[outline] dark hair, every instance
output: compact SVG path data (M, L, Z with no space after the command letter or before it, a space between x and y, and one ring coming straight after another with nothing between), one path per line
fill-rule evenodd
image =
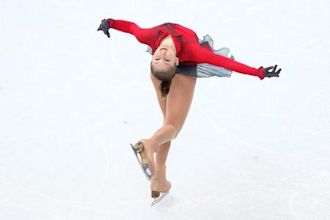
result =
M172 66L167 70L163 71L165 70L159 71L154 69L152 63L150 66L152 75L156 78L161 81L160 88L161 93L164 98L169 92L172 80L175 75L176 69L176 65Z

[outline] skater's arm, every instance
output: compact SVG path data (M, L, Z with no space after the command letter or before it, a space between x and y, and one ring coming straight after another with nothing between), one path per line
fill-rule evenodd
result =
M149 46L154 43L157 37L156 31L152 28L141 28L136 24L132 22L128 21L122 20L109 19L109 24L110 28L116 29L116 30L134 35L137 39L140 42L149 45Z
M250 75L257 76L261 79L265 78L264 77L263 71L263 67L261 67L257 69L236 61L232 59L214 53L204 48L200 47L194 50L194 54L193 56L195 60L199 63L206 63L221 67L237 72Z

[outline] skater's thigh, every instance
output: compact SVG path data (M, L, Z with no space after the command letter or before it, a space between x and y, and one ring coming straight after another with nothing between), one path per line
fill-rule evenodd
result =
M176 74L172 81L169 93L167 97L166 104L166 111L164 125L169 124L174 125L177 130L177 134L181 130L187 115L189 111L193 96L195 86L196 82L196 78L188 76L181 74Z
M150 75L151 79L155 89L157 95L157 99L162 112L164 117L165 117L166 111L166 102L167 96L163 97L161 93L160 88L161 81L157 79L151 74Z

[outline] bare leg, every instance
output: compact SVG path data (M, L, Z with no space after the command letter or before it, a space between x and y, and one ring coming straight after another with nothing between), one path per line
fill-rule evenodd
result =
M196 81L196 78L178 74L173 78L171 86L170 91L166 98L166 103L160 104L163 110L164 116L164 122L163 126L159 129L148 139L154 146L149 148L154 152L158 146L168 142L175 138L177 136L183 125L190 108L191 102L193 97L193 93Z
M153 160L153 155L156 150L156 161L152 161L156 168L154 177L159 180L157 184L152 184L152 188L160 190L167 185L165 179L166 180L164 168L165 168L165 164L168 153L169 147L170 146L165 144L168 143L177 136L183 125L189 110L193 96L194 87L195 87L196 80L195 78L182 75L176 75L173 79L171 86L170 91L166 98L161 97L158 87L160 82L156 79L152 78L157 94L160 106L164 115L164 125L159 129L148 139L141 141L144 143L146 151L150 160Z
M164 169L166 165L166 162L168 154L170 148L171 142L167 142L157 148L159 149L156 150L155 159L155 169Z
M172 142L168 142L161 145L156 148L155 161L155 166L158 168L164 168L166 163L167 157L171 143ZM157 96L158 102L162 112L162 113L165 120L166 110L166 105L167 97L162 97L161 93L159 89L160 83L161 82L151 75L150 74Z
M166 162L171 143L170 141L159 146L156 151L155 158L155 171L154 169L153 175L151 179L151 183L152 197L156 198L160 196L159 190L160 191L167 192L171 187L171 183L167 180L166 175ZM158 192L153 191L153 190L157 190Z

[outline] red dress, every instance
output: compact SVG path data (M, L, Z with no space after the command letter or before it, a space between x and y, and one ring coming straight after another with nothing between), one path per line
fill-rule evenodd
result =
M121 20L109 19L109 24L111 28L134 35L138 41L151 47L153 53L158 48L162 40L169 35L171 35L176 48L176 54L179 59L180 64L187 65L194 65L202 63L206 63L228 69L239 73L257 76L261 79L265 78L262 72L263 66L257 69L238 62L232 59L213 53L210 48L202 47L195 32L181 25L173 23L166 23L150 28L140 28L139 26L132 22Z

